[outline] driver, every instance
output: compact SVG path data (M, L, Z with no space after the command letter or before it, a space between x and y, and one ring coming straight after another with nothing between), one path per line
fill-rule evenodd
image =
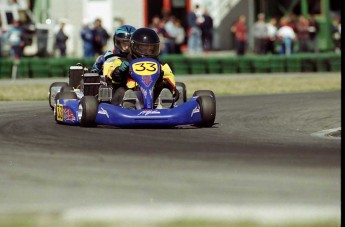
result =
M115 50L105 52L105 54L98 57L92 68L92 72L96 72L102 75L103 74L104 64L105 62L109 62L116 59L117 58L122 57L126 57L129 53L130 40L131 36L134 32L136 30L133 26L129 25L124 25L115 30L113 37L114 49Z
M122 57L117 59L113 62L113 66L110 69L105 75L113 80L116 78L123 78L118 80L123 80L125 77L127 82L126 84L127 90L124 95L124 101L127 98L134 98L135 96L133 91L136 87L136 84L134 80L130 78L129 71L129 62L137 58L153 58L159 60L158 58L160 51L160 41L159 37L156 32L152 29L148 28L138 28L133 34L130 41L130 54L126 57ZM156 103L159 107L160 104L162 108L170 108L173 103L164 102L166 103L160 103L159 98L171 98L171 101L173 96L176 98L178 96L178 92L175 85L175 78L168 64L165 64L160 62L161 64L161 77L155 85L154 93L154 97L156 97ZM132 103L128 102L129 103L124 102L123 106L127 108L132 108Z

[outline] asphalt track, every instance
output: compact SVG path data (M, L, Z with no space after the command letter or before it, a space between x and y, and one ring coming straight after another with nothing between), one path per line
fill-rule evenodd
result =
M311 136L316 132L333 128L339 128L341 124L340 107L340 92L310 93L228 97L217 97L217 109L216 124L211 128L200 128L188 127L168 129L123 129L107 127L85 128L56 124L47 102L0 102L0 214L20 212L64 212L70 214L70 218L78 216L90 217L86 210L107 208L115 210L130 206L148 209L154 208L155 215L168 206L175 206L174 213L177 216L177 207L183 208L184 216L195 207L205 207L204 218L218 207L224 211L229 210L237 216L245 215L254 217L260 211L267 210L266 217L278 217L273 213L281 211L281 216L289 219L298 217L311 218L335 218L340 220L340 198L341 140ZM132 218L135 216L132 209L129 213ZM200 212L195 214L204 215Z

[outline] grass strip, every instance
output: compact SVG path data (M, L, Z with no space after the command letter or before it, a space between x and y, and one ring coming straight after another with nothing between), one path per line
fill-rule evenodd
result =
M215 92L216 96L243 95L269 94L286 93L314 92L331 91L340 91L341 87L341 75L337 73L326 74L306 75L266 76L210 76L192 76L176 77L176 81L185 82L187 89L187 96L192 96L193 92L197 90L211 90ZM23 101L46 100L48 99L48 92L50 84L55 81L66 81L66 78L57 78L53 79L41 81L29 80L31 81L20 80L9 83L0 83L0 101Z

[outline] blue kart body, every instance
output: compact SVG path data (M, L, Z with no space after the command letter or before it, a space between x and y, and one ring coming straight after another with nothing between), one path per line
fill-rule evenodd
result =
M98 125L106 125L120 127L171 127L185 125L197 125L202 123L203 119L201 107L201 102L198 96L194 96L180 105L165 109L154 109L154 103L153 90L156 82L160 77L160 64L156 59L142 58L131 61L129 69L132 77L135 81L140 89L142 95L143 109L130 109L104 102L99 103L93 124ZM54 112L56 122L71 125L81 125L81 116L85 112L80 110L81 102L83 100L75 99L57 99L56 102Z
M107 125L120 127L153 126L170 127L182 125L192 125L200 123L202 120L199 103L197 102L196 97L192 97L190 100L176 107L169 109L147 109L133 110L124 108L107 103L99 103L98 109L95 121L95 124L100 125ZM68 100L58 99L56 105L57 109L61 108L62 117L58 121L65 124L74 125L79 125L78 112L78 108L80 100Z

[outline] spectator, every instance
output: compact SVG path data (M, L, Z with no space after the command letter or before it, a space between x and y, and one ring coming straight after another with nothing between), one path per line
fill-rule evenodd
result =
M236 43L235 42L236 47L236 51L237 55L244 55L246 50L247 34L246 16L244 15L240 15L237 22L231 27L231 33L232 31L235 35L235 39Z
M55 47L59 50L60 54L60 56L65 57L66 55L66 42L68 38L68 36L66 35L64 30L65 24L66 23L62 22L60 23L60 27L55 37Z
M94 41L93 32L91 26L91 24L86 20L84 20L83 25L83 27L80 34L83 42L83 57L87 58L94 57L94 50L93 39Z
M203 14L204 20L202 24L201 23L202 35L202 43L204 51L209 51L213 49L212 47L213 37L213 20L211 16L209 14L207 9L205 9Z
M297 24L298 20L297 22L297 17L295 13L291 12L290 14L286 16L286 22L288 26L292 28L295 33L296 33Z
M164 27L163 28L160 26L164 25L164 22L159 16L155 15L152 19L151 23L149 27L150 28L154 30L158 35L161 42L160 43L160 56L167 54L168 54L168 48L166 44L166 35L167 37L166 31Z
M338 53L342 52L341 51L341 19L338 15L333 21L332 26L332 35L334 47L334 51Z
M319 24L316 20L314 15L310 15L309 21L309 25L308 29L309 33L309 50L312 52L319 52L319 50L317 40L317 35L319 31Z
M265 20L265 14L261 13L259 14L258 15L258 19L254 24L253 28L254 46L254 52L257 54L265 54L266 50L267 31L267 28Z
M160 20L159 25L157 29L158 30L157 33L159 37L161 42L160 44L162 48L161 53L160 51L160 56L171 53L172 51L171 42L171 38L170 34L166 31L165 26L165 22L164 20Z
M277 19L275 18L271 18L269 23L267 23L267 38L266 53L276 54L275 48L277 32Z
M20 22L15 20L14 22L13 20L13 28L9 29L4 35L4 39L7 40L11 48L10 51L11 56L16 60L17 60L23 56L23 51L25 44L23 35L23 31L21 27Z
M288 24L288 18L286 17L282 17L280 20L280 27L277 32L277 36L279 41L280 41L280 47L279 54L284 55L289 55L293 53L293 48L294 42L296 39L296 35L294 31Z
M168 36L166 38L166 44L168 48L168 53L174 53L175 51L175 41L177 33L177 29L175 23L176 18L173 16L169 16L167 21L166 22L164 26L165 31L166 31Z
M107 42L110 37L110 36L107 31L103 28L102 24L102 20L99 18L98 17L95 21L94 30L93 29L94 37L94 51L97 56L102 55L104 51L107 44Z
M149 27L157 32L158 32L160 24L161 18L160 20L159 16L155 15L152 19L151 24L150 23Z
M310 38L309 35L309 27L308 20L302 15L300 16L296 26L297 39L298 41L299 51L300 53L304 53L309 52L309 50L308 46Z
M177 54L180 54L181 52L181 47L183 44L185 40L185 35L186 37L185 31L181 24L181 20L180 19L176 19L175 22L176 31L175 44L175 51L173 51Z
M198 4L196 4L193 11L190 11L187 16L188 22L189 31L188 34L188 51L191 53L200 53L202 50L202 43L201 38L202 32L200 28L200 24L202 23L202 19L200 17L200 8Z

